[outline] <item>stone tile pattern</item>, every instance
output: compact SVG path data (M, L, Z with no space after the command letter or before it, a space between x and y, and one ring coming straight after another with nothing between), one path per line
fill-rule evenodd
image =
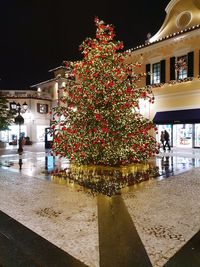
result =
M0 210L1 210L41 236L89 266L95 267L99 267L98 234L97 211L96 199L80 190L73 185L67 187L59 184L55 184L42 180L18 174L0 169Z
M55 184L39 179L18 174L0 169L0 209L46 239L86 264L91 267L99 267L99 251L98 228L97 207L96 198L88 194L84 191L74 185L69 185ZM199 231L200 213L200 187L199 168L197 168L176 176L161 180L153 180L146 182L124 189L122 195L124 201L152 263L153 267L161 267L193 236Z
M199 168L159 181L149 181L132 188L127 192L122 195L130 214L135 224L137 230L141 238L154 267L161 267L190 239L199 231L200 213L200 183Z

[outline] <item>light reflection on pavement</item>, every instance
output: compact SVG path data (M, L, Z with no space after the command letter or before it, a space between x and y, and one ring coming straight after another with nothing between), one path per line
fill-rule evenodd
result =
M186 171L194 167L200 167L200 159L198 158L191 158L175 156L165 156L163 155L159 157L156 157L156 165L159 169L160 178L159 176L158 179L161 179L169 177Z
M39 146L35 145L27 149L20 155L16 153L16 149L6 149L0 151L0 167L4 169L8 169L15 172L20 172L27 175L43 179L50 180L52 171L65 169L70 167L70 162L66 159L61 159L57 157L52 156L50 150L45 150L41 145ZM159 176L158 177L159 180L184 172L194 167L200 167L200 149L190 149L184 150L174 148L171 152L161 152L154 158L150 162L154 165L158 167Z

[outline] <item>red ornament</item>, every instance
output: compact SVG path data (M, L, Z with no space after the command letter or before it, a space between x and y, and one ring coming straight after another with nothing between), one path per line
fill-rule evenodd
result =
M102 116L100 114L96 113L95 116L96 120L99 121L101 120Z
M105 127L102 127L102 131L106 133L110 132L109 131L109 129Z

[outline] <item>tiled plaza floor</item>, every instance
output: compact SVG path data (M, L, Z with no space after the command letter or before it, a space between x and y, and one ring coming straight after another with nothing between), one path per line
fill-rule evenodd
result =
M73 184L52 183L49 174L53 168L60 168L60 162L55 160L50 156L49 151L45 151L42 145L25 148L22 156L17 155L15 148L0 150L0 203L0 266L6 267L51 266L127 267L200 267L200 236L199 232L200 226L200 177L199 173L200 159L200 150L175 150L171 152L161 153L156 157L156 164L159 168L160 175L155 179L122 190L122 194L111 197L101 195L93 197L80 187ZM62 164L66 166L69 162L63 160Z

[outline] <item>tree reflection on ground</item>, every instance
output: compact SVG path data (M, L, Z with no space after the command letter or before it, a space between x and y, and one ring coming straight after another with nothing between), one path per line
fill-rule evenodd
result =
M81 166L71 165L70 168L58 172L54 172L52 176L52 181L58 182L59 179L67 182L73 181L73 182L90 190L93 195L100 193L104 195L111 196L118 194L121 194L120 190L125 187L134 185L139 183L156 177L159 175L158 168L152 165L148 164L135 164L130 166L115 168L117 167L92 166Z

